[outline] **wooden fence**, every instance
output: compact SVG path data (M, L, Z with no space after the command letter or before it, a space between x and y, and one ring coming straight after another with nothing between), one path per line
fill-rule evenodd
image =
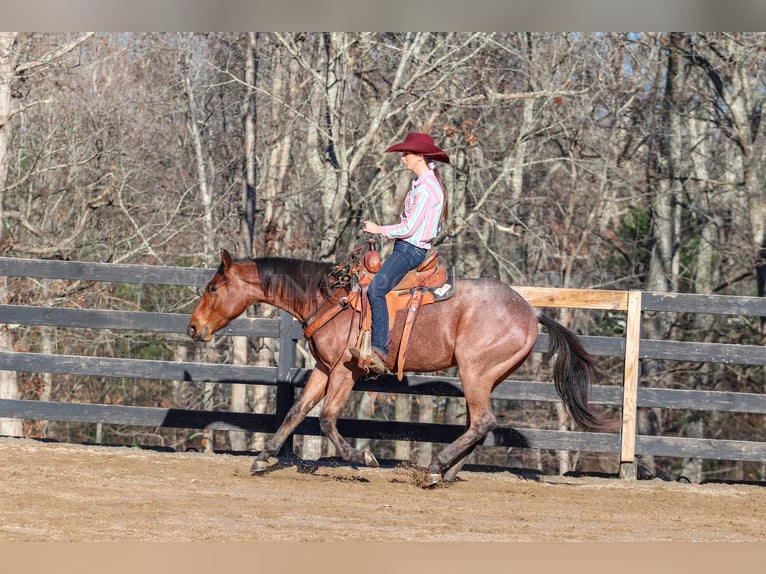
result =
M582 337L586 349L594 355L620 357L624 359L623 385L594 385L591 402L621 408L623 425L619 434L557 431L525 428L499 427L488 436L484 444L522 448L609 453L619 456L621 477L636 477L636 456L644 455L766 462L766 442L637 435L637 408L655 408L766 414L766 394L650 388L639 385L641 360L652 359L766 366L766 346L649 340L641 338L644 311L723 314L753 317L766 317L766 299L753 297L715 296L618 291L515 287L533 306L610 310L625 314L625 334L621 337ZM307 369L296 368L296 342L302 337L300 324L284 312L279 319L254 319L241 317L231 322L219 335L279 338L279 365L265 367L0 351L0 370L133 378L152 380L258 384L276 386L276 408L273 414L263 414L148 407L0 399L0 417L175 428L274 432L308 377ZM0 275L9 276L135 284L204 286L215 270L202 269L0 258ZM47 326L183 334L190 315L186 314L46 307L0 304L0 325ZM341 419L337 427L345 437L449 443L463 431L463 426L389 421ZM462 396L460 380L452 377L409 374L399 383L392 375L358 382L354 390L444 396ZM492 398L525 401L555 402L559 400L551 382L505 380L495 391ZM300 435L320 435L317 417L308 417L294 432ZM543 352L547 347L547 335L541 334L534 352Z

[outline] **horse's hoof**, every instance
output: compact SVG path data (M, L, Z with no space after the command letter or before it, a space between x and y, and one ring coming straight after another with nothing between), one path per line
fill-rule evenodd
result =
M424 477L422 484L422 488L432 488L438 486L442 484L442 475L439 473L427 473Z
M270 468L278 463L278 459L274 457L270 457L266 460L255 460L251 467L251 475L255 475L263 472Z
M379 463L375 457L370 451L367 450L363 452L364 457L364 461L366 466L375 468L379 467Z

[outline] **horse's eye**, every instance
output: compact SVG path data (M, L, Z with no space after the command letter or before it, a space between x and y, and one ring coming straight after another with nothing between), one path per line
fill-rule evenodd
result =
M208 286L208 292L213 293L215 293L217 290L217 286L212 284Z

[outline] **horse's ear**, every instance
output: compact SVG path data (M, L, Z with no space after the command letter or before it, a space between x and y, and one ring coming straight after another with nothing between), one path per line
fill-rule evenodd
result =
M232 264L232 258L230 254L226 249L221 249L221 259L223 266L225 272L227 272Z

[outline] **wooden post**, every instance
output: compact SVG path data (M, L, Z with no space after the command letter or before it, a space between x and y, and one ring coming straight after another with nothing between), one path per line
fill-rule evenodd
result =
M620 478L636 479L637 475L635 460L636 428L637 416L637 398L639 371L640 367L639 358L639 353L641 330L641 291L631 290L628 295L628 303L625 342L624 377L621 436Z
M295 348L296 342L292 335L293 329L293 316L281 310L280 318L279 356L278 360L277 383L275 432L284 420L288 411L295 401L295 389L293 385L291 375L295 365L296 352ZM293 437L292 433L286 440L280 452L281 455L291 455L293 451Z

